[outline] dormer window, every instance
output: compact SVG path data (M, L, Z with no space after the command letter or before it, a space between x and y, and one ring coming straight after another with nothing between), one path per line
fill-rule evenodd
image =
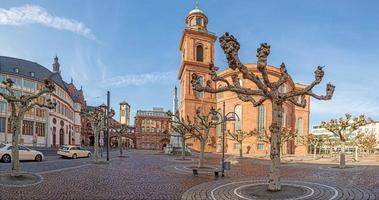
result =
M35 76L34 72L30 72L30 76L33 77Z
M14 67L14 72L17 73L19 73L19 69L16 67L15 69Z

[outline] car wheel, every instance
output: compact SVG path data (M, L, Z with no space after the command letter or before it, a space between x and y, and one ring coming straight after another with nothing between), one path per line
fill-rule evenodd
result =
M75 159L77 158L77 154L73 154L72 158Z
M11 162L11 158L10 155L6 154L4 155L3 156L1 160L5 163L7 163Z
M91 157L91 153L88 153L87 157Z
M35 160L35 161L40 162L42 161L42 156L40 155L36 155Z

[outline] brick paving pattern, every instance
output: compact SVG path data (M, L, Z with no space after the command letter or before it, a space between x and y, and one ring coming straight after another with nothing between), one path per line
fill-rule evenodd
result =
M128 158L119 158L113 152L110 164L91 164L89 159L65 160L57 159L57 162L22 163L23 170L35 172L43 176L43 182L37 185L20 188L0 186L0 199L79 199L160 199L164 200L189 199L212 199L210 191L222 185L212 193L219 199L238 199L234 191L239 195L245 196L244 187L248 184L265 184L268 171L268 161L252 159L239 159L233 160L232 170L226 172L226 178L215 178L212 170L206 169L211 173L204 173L200 172L199 176L193 176L191 167L196 166L196 156L192 156L192 161L183 161L172 159L176 157L161 154L151 151L136 150L128 153ZM333 196L336 189L338 194L335 199L372 199L379 198L379 166L360 166L342 170L333 169L330 165L300 164L290 163L282 165L282 179L284 183L302 185L306 196L313 190L313 197L326 199ZM207 154L207 166L218 167L220 159L219 155ZM0 163L0 168L3 172L8 170L8 164ZM228 184L228 183L245 181L245 183ZM48 167L53 163L54 167Z

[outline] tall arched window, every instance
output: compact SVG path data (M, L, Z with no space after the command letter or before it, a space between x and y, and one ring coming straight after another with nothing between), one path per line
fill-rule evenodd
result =
M237 118L236 116L235 127L235 131L243 129L242 128L242 109L241 105L237 105L237 107L236 105L234 111L238 116Z
M298 136L297 141L298 139L298 144L302 144L303 142L303 120L300 116L300 118L298 118L297 123Z
M265 109L264 105L260 105L258 108L258 131L263 131L265 128Z
M286 127L286 113L284 112L282 112L282 127Z
M200 45L199 44L196 48L196 61L203 62L203 47Z

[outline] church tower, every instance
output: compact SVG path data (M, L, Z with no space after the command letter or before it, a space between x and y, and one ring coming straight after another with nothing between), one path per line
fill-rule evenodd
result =
M54 59L53 68L53 72L56 73L60 73L60 66L57 55Z
M129 126L130 124L130 105L125 101L124 101L120 103L120 124L123 125Z
M216 98L215 94L194 91L191 84L191 75L195 73L202 77L205 85L205 80L210 80L211 78L209 74L209 66L214 63L214 44L217 38L213 33L207 31L208 18L197 4L196 8L189 12L186 18L186 27L183 33L180 43L180 48L182 60L181 67L177 78L180 80L180 115L185 118L189 116L192 121L198 107L205 113L208 113L211 107L216 107ZM210 139L206 147L206 151L215 151L216 143L215 130L212 130L210 134ZM195 149L199 149L199 141L192 139L187 141L187 145Z

